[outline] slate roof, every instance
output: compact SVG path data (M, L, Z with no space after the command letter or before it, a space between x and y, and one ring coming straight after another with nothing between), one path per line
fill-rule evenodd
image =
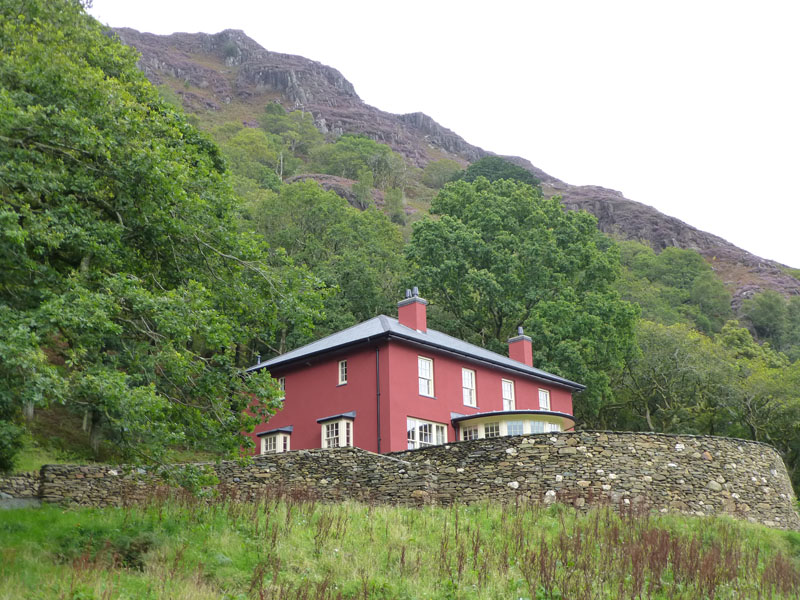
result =
M583 385L511 359L507 357L432 329L422 332L400 324L397 319L382 315L373 318L248 368L248 372L287 366L296 361L357 344L384 339L396 339L425 346L460 355L471 359L528 375L540 380L561 385L576 391L586 389Z

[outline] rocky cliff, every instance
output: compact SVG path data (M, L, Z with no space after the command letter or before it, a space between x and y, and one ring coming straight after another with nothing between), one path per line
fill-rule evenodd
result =
M492 153L470 144L423 113L395 115L365 104L357 95L352 84L335 69L302 57L267 51L239 30L228 30L215 34L176 34L165 36L141 33L131 29L116 29L123 42L136 48L142 55L140 66L150 80L157 84L169 84L178 94L188 111L219 114L221 120L238 120L251 125L267 101L278 100L288 107L312 112L319 129L327 134L360 133L387 144L420 168L434 159L448 157L465 164ZM664 214L649 206L625 198L620 192L597 186L573 186L545 173L520 157L506 157L534 173L541 180L544 192L549 195L560 195L567 208L586 210L596 215L602 230L625 238L646 240L656 249L672 246L695 249L703 254L735 293L735 305L758 290L770 288L787 295L800 293L800 281L789 275L779 263L760 258L717 237Z

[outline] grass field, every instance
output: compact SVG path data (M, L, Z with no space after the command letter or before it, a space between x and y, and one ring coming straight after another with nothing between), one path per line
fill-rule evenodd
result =
M725 518L691 518L644 514L618 515L604 508L582 514L564 506L506 505L486 504L450 507L403 508L352 503L323 504L298 496L267 498L256 504L231 500L157 499L140 507L99 509L47 507L0 512L0 599L61 598L74 600L120 598L336 599L341 598L409 599L508 598L548 599L643 598L663 599L800 598L800 533L777 531Z

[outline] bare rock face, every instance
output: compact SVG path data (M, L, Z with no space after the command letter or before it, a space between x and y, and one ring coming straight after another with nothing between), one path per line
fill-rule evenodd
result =
M432 160L447 157L464 164L492 154L467 142L423 113L395 115L365 104L357 95L353 86L338 70L299 56L270 52L239 30L226 30L216 34L182 33L160 36L125 28L115 30L121 40L141 52L140 66L149 79L157 84L169 83L181 97L187 110L197 112L218 111L230 104L245 104L249 110L248 123L254 121L267 102L278 100L288 109L310 110L321 132L336 135L347 133L362 134L387 145L420 168ZM573 186L547 174L522 157L503 157L531 171L542 183L542 189L548 196L560 196L566 208L586 210L597 216L601 230L627 238L647 241L657 250L672 246L697 250L706 258L734 293L734 305L738 306L742 300L763 289L774 289L786 295L800 294L800 281L787 274L779 263L760 258L712 234L702 231L646 205L625 198L620 192L597 186ZM349 185L319 181L325 186L348 198Z

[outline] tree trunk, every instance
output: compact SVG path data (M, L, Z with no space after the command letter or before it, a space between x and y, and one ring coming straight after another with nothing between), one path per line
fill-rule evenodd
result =
M101 413L95 410L91 410L91 424L89 434L89 438L90 444L94 457L97 458L99 453L99 448L102 438L101 417Z

